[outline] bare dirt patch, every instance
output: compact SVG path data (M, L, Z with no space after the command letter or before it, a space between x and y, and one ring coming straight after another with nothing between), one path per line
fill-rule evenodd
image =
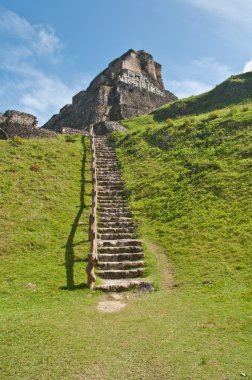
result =
M98 303L97 309L101 312L106 313L111 313L118 312L125 307L126 307L126 303L121 301L115 300L105 300Z
M161 246L154 242L149 240L144 240L143 242L145 243L149 251L157 260L155 260L155 271L160 274L159 275L159 281L158 281L161 289L165 290L171 290L173 289L175 284L173 272L170 264L168 259L166 250Z

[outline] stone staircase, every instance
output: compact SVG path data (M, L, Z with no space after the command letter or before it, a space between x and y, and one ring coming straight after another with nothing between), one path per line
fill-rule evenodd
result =
M116 154L113 148L108 145L107 136L96 136L95 140L98 195L98 230L97 241L98 261L96 273L101 278L101 283L94 288L105 291L120 291L138 287L145 286L149 283L140 278L144 272L144 255L141 242L134 238L134 227L131 212L125 201L123 190L124 186L116 158Z

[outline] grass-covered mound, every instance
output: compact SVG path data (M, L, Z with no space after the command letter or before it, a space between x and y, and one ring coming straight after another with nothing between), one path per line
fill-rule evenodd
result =
M85 267L90 245L87 241L91 185L90 154L87 138L62 136L55 140L28 140L0 141L1 163L0 183L1 189L0 245L1 287L0 321L1 349L0 378L6 380L80 380L197 379L202 380L239 379L242 373L251 376L251 341L248 334L251 324L248 263L249 229L248 213L249 189L249 126L251 122L251 105L241 107L224 110L214 114L156 124L150 115L126 123L131 129L128 134L116 136L116 143L134 213L140 222L139 232L144 237L148 267L159 290L139 297L127 293L127 306L118 313L104 314L97 311L97 305L105 296L85 288Z
M168 118L176 118L187 115L192 115L210 112L211 111L232 105L236 105L247 101L251 101L252 97L252 72L232 76L209 92L196 96L184 99L165 105L153 113L155 121L163 121Z
M155 122L155 114L140 117L123 122L129 129L127 134L114 134L110 139L116 146L133 211L139 223L140 235L161 243L165 248L175 274L176 282L181 292L188 295L188 299L197 300L205 300L204 311L208 310L209 326L205 326L206 342L207 347L209 337L214 335L223 328L224 335L228 340L230 345L240 337L241 341L237 345L237 352L230 360L230 368L234 366L234 361L239 357L242 349L244 359L251 355L251 347L245 350L244 342L248 340L251 323L249 304L251 300L252 210L252 189L251 185L252 155L252 101L244 105L234 106L192 117L183 117L173 120L169 119L160 123ZM226 309L226 315L220 326L220 314ZM211 308L215 308L214 316ZM249 366L252 375L251 362Z

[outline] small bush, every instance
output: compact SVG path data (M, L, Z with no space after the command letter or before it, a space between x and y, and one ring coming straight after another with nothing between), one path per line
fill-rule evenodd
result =
M68 135L65 136L65 141L68 142L72 143L76 142L76 136Z
M18 136L14 136L10 141L10 144L13 146L18 146L23 144L25 140L26 139L22 139L24 138Z
M167 124L166 127L173 127L174 124L172 119L168 118L166 121Z
M39 163L37 162L33 163L30 167L30 171L31 170L35 172L39 172L41 169L41 167Z
M213 120L217 118L218 118L218 113L216 112L212 112L208 115L207 120Z

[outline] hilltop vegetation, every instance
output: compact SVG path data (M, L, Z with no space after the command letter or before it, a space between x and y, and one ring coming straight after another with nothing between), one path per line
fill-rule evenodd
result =
M187 115L191 115L205 113L218 109L221 109L228 106L234 105L248 101L251 101L252 97L252 72L248 72L248 73L232 76L209 92L196 96L174 102L164 106L153 112L154 119L157 121L163 121L168 118L176 118Z

